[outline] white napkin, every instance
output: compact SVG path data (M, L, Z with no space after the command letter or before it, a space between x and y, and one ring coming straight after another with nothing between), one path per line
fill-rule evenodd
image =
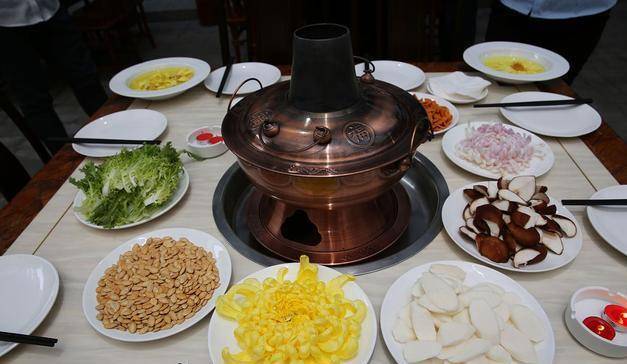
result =
M457 71L444 76L432 78L429 80L431 89L436 93L444 93L450 95L459 95L475 99L479 99L485 88L489 86L492 83L480 77L468 76L461 72Z

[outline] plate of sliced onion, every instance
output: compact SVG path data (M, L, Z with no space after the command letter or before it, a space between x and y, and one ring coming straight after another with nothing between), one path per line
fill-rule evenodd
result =
M447 131L442 140L442 147L445 154L452 162L465 170L480 176L492 179L522 175L541 176L550 170L554 163L555 157L549 145L536 135L520 128L498 122L481 122L462 123Z

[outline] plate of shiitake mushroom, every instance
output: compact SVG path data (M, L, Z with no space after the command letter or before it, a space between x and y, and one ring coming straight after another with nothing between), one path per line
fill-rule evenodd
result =
M467 185L453 192L445 202L442 211L443 224L448 234L457 245L469 254L485 263L501 269L522 272L542 272L557 269L571 262L580 252L582 245L582 235L574 216L560 203L547 194L548 188L537 184L535 176L517 176L510 179L501 178L496 181L486 181Z

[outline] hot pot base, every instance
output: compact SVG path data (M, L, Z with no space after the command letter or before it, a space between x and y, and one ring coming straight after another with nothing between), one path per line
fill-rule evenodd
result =
M417 152L412 160L412 166L405 174L399 184L405 191L409 200L408 223L407 227L400 237L391 245L376 255L358 262L336 266L335 268L343 273L358 274L368 273L392 266L416 254L430 243L442 229L441 216L441 208L449 193L447 185L441 173L428 159ZM213 199L213 218L220 232L233 249L258 264L268 266L290 261L270 251L255 238L248 226L248 201L256 192L243 170L235 163L222 176L214 192Z
M407 194L401 184L395 184L391 190L370 201L330 210L304 208L287 204L266 195L255 189L249 198L246 209L248 225L251 233L261 244L274 253L289 260L297 261L302 254L308 255L312 262L328 265L337 265L353 263L372 257L390 246L402 235L408 225L410 205Z

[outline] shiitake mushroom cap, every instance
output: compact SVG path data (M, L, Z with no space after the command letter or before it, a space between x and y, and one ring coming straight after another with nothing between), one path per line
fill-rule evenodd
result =
M544 260L546 257L548 253L548 249L542 244L538 244L533 247L531 247L531 248L540 252L540 255L530 261L528 264L535 264L540 262Z
M527 223L531 217L531 216L520 211L515 211L510 214L511 220L511 222L517 226L524 228L524 227Z
M545 218L547 222L545 225L539 227L543 230L556 233L562 236L564 235L559 225L555 221L548 217L545 217Z
M504 222L502 217L504 213L495 206L491 204L488 204L477 207L475 214L476 217L483 220L488 220L498 224L499 228L503 228Z
M516 241L508 230L505 230L503 234L503 240L507 246L511 257L512 256L513 256L517 250L517 246Z
M541 238L537 230L533 227L525 229L517 225L512 222L512 223L507 224L507 228L516 242L520 245L524 247L532 247L539 243Z
M552 215L556 214L557 210L556 205L550 205L549 206L547 202L542 201L542 202L536 205L533 205L532 208L538 213L542 215Z
M510 256L509 249L506 243L500 239L496 237L490 236L483 234L478 234L476 238L476 242L479 253L492 261L499 263L504 263L509 261Z
M543 245L539 244L533 247L525 248L518 250L513 258L513 263L514 267L518 268L529 265L536 264L542 261L546 258L548 250Z
M464 189L463 192L463 194L471 201L481 198L486 196L482 194L478 191L474 189Z

